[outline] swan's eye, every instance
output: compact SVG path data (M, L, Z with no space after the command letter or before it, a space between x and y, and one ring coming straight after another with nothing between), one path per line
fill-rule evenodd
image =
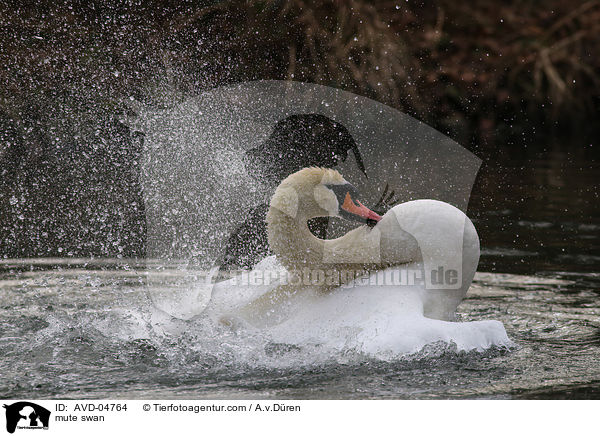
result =
M334 193L337 199L340 209L346 199L346 195L350 195L352 199L357 199L357 193L356 189L352 185L348 183L342 184L332 184L324 185Z
M329 188L335 193L338 200L339 208L339 215L343 218L369 224L371 226L375 225L381 218L380 216L363 205L358 199L357 191L349 182L348 184L336 185L328 185Z

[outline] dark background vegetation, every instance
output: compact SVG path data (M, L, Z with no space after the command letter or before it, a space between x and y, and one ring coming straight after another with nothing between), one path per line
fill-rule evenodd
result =
M562 168L559 161L576 157L578 162L594 161L598 135L598 110L600 106L600 1L528 0L460 2L445 0L427 2L399 1L224 1L80 1L61 2L45 1L0 3L0 256L144 256L144 213L138 181L140 139L120 120L131 113L131 100L158 106L165 104L157 97L164 86L188 96L224 84L257 79L299 80L333 86L381 101L413 116L442 131L485 160L475 191L475 210L494 208L494 201L509 206L529 197L542 202L555 177L566 177L563 171L544 173L539 180L525 170L520 173L537 190L519 191L520 178L506 184L506 174L491 167L518 160L522 170L533 159L544 159ZM598 190L589 191L589 173L567 196L589 196L573 219L583 220L596 209ZM480 226L484 245L499 231L484 222ZM500 193L494 194L500 184L511 188Z

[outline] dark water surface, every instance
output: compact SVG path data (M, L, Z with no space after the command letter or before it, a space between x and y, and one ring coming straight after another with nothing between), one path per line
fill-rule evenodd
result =
M414 355L388 362L351 355L325 356L320 362L303 365L301 350L274 344L264 346L259 356L251 352L234 334L195 331L181 321L176 327L176 333L159 334L153 329L142 264L127 260L36 259L7 259L0 261L0 396L4 398L298 398L600 398L600 211L597 160L582 152L577 154L554 151L532 156L499 159L499 163L486 162L475 186L469 212L483 240L480 270L466 300L459 307L461 320L501 320L515 345L513 349L493 349L483 352L458 352L451 346L434 345Z
M505 156L484 161L472 193L469 209L469 215L475 223L482 242L482 257L479 270L533 274L559 271L582 272L598 272L600 263L600 163L597 150L591 145L570 152L559 150L532 153L528 156Z

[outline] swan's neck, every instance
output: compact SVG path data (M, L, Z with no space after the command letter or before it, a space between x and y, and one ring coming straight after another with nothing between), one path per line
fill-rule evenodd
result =
M317 268L321 266L323 262L323 255L326 243L331 241L322 240L314 236L308 227L308 217L300 215L293 217L284 212L275 208L271 207L267 215L267 227L269 244L271 249L275 254L280 262L290 271L305 268Z
M352 230L341 237L334 239L323 240L314 236L309 229L307 221L314 216L300 215L294 218L275 208L271 208L267 216L268 237L270 246L280 262L290 271L296 271L306 268L314 270L321 270L325 273L344 271L344 276L359 275L363 272L375 270L384 266L380 257L380 233L378 229L371 229L365 225Z
M393 216L385 217L373 228L363 225L336 239L324 240L315 237L308 228L308 219L326 215L326 210L319 207L309 193L284 182L276 191L272 199L267 216L267 228L269 245L281 264L290 272L307 268L316 270L344 272L346 277L351 271L370 271L416 260L419 256L418 244L412 237L400 229L397 221Z

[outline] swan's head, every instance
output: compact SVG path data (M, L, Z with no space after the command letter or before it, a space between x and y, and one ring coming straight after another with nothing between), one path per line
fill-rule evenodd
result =
M335 170L326 168L317 168L311 167L299 171L287 177L278 187L271 201L271 207L280 211L293 218L308 219L323 216L339 217L364 223L373 226L381 220L380 216L366 207L360 202L358 193L355 187L343 178L341 174Z

